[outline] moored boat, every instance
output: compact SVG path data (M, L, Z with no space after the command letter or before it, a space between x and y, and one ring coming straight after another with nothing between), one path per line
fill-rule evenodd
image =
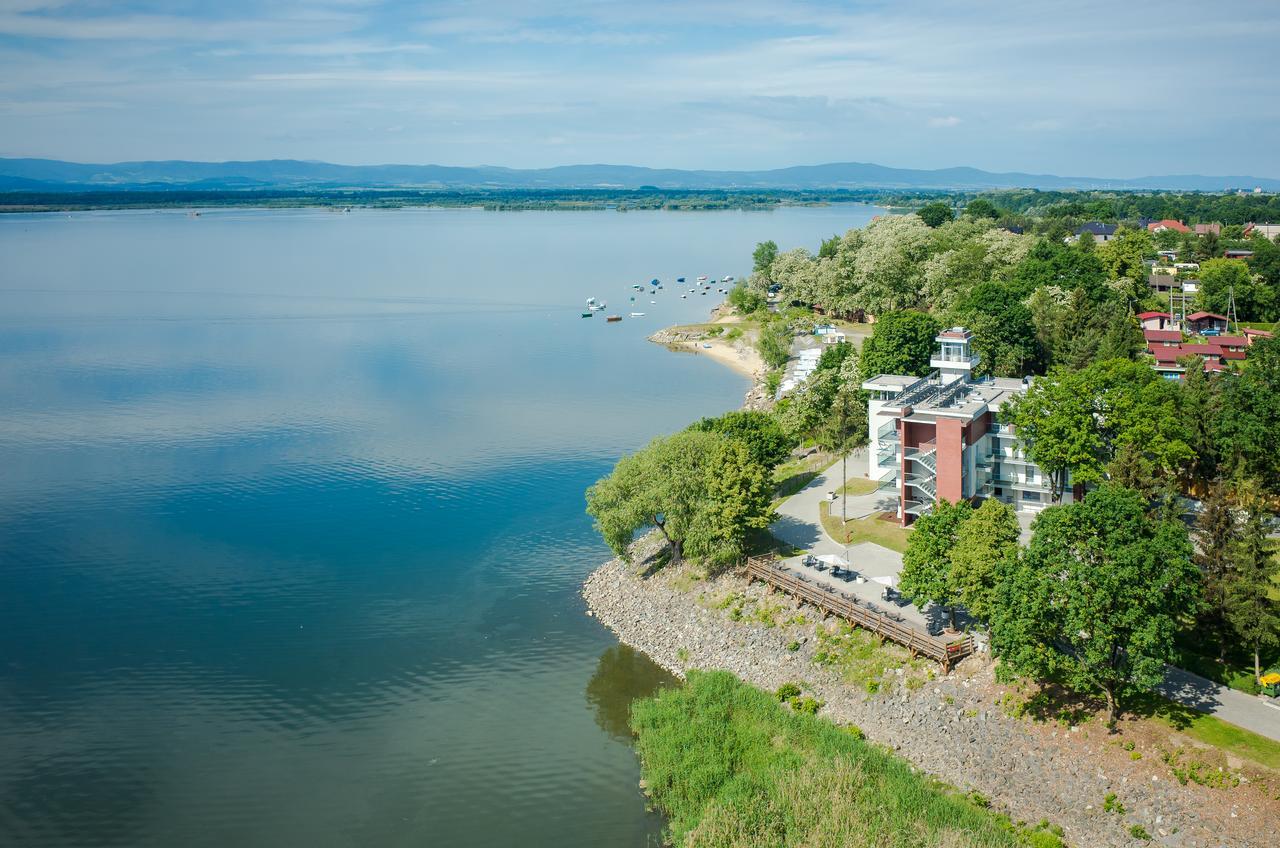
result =
M630 317L644 317L646 313L642 312L629 312Z
M703 283L707 282L708 278L705 274L697 277L697 283Z
M592 318L595 313L590 311L586 311L581 313L581 318Z
M682 283L686 282L686 278L682 276L676 279L676 282L681 283Z
M586 302L586 309L592 312L601 311L607 308L606 304L601 302L597 302L596 298L592 297L589 297Z
M611 323L614 322L619 322L623 319L621 315L609 315L606 320Z

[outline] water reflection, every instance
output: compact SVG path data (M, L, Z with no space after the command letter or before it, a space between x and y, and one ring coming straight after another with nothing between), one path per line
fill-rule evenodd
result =
M649 697L661 689L678 685L680 681L644 654L624 644L619 644L601 653L596 670L586 688L586 699L593 708L597 724L605 731L616 738L626 741L631 739L629 720L631 706L634 701Z

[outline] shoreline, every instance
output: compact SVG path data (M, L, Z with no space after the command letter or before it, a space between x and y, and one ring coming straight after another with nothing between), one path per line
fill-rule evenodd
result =
M684 349L695 354L705 356L756 382L763 376L764 364L758 353L749 347L740 348L718 339L702 341L687 341L679 343Z
M1096 721L1072 725L1021 718L1008 705L1024 696L1017 686L997 683L993 664L981 657L968 658L944 678L891 652L873 657L876 686L858 687L820 656L830 645L831 620L785 596L730 572L702 581L688 568L644 572L661 544L646 536L635 544L633 565L614 559L598 567L580 589L588 611L620 640L683 680L688 670L726 670L768 693L792 681L825 703L818 715L839 725L856 724L870 741L886 747L918 769L964 791L978 793L1014 821L1046 820L1063 827L1068 844L1080 848L1162 845L1185 848L1227 845L1256 848L1269 844L1267 821L1274 821L1275 807L1265 785L1215 789L1192 782L1181 786L1164 761L1159 743L1138 736L1138 760ZM1133 837L1129 828L1141 824L1154 838L1149 843ZM1112 794L1128 813L1107 812L1103 801Z
M1153 844L1188 848L1226 844L1259 848L1277 811L1269 774L1256 788L1244 782L1230 793L1192 782L1180 785L1163 758L1162 741L1134 730L1128 749L1096 723L1034 722L1008 705L1024 696L1020 687L998 684L990 658L970 657L944 678L930 672L925 680L906 658L896 664L891 650L883 656L883 676L873 687L856 685L820 659L830 620L781 593L774 593L731 572L701 581L687 567L648 574L643 569L660 545L648 535L635 543L633 566L614 558L595 569L580 587L588 612L623 642L682 680L688 670L727 670L764 692L797 681L825 703L819 715L838 724L857 724L869 740L887 747L918 769L962 790L979 793L1014 821L1047 820L1064 828L1067 842L1077 848ZM742 408L768 408L770 399L763 397L763 363L753 368L733 345L717 339L690 338L670 327L649 338L676 351L702 353L753 381ZM1128 811L1117 814L1103 804L1108 795L1118 799ZM1149 843L1131 835L1135 824L1144 827L1154 839ZM1178 744L1201 756L1196 742L1174 735Z

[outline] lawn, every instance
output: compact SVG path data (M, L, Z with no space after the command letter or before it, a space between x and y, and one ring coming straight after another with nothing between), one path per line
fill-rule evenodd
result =
M1140 698L1130 707L1135 714L1149 717L1185 735L1212 746L1224 752L1256 763L1271 769L1280 770L1280 743L1211 716L1173 702L1155 693L1151 693Z
M828 535L839 543L849 545L865 542L873 542L899 552L905 552L910 530L899 526L896 522L879 519L878 515L842 522L839 516L830 514L831 502L823 501L819 506L822 523Z
M632 706L632 726L647 788L656 804L670 816L668 842L689 847L860 845L896 848L945 845L990 848L1032 845L1059 848L1062 844L1050 831L1018 829L1002 816L913 770L905 760L826 720L795 711L728 672L691 672L684 687L665 690Z
M850 479L845 485L837 490L837 494L842 494L852 496L856 496L869 494L875 491L881 484L877 481L859 477Z

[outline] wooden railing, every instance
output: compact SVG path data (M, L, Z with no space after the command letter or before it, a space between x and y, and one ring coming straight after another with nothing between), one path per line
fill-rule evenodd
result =
M858 599L842 594L834 588L803 579L780 564L775 556L756 556L748 558L745 571L749 579L763 581L828 614L837 616L851 623L905 647L915 656L924 656L940 663L945 673L949 672L952 665L973 652L973 639L967 635L951 639L934 636L918 626L892 618L885 611L872 608Z

